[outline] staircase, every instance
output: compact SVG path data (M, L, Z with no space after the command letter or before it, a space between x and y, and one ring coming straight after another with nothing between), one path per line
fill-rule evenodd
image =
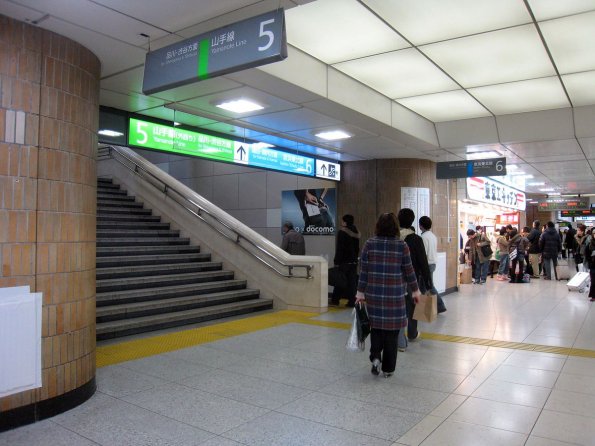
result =
M98 178L97 189L97 208L96 335L98 340L107 339L269 309L273 307L272 300L259 297L259 290L246 288L246 281L234 279L233 271L223 270L221 262L212 262L210 254L200 253L200 247L191 245L189 239L180 237L179 231L170 229L169 223L162 223L159 218L130 196L110 179Z

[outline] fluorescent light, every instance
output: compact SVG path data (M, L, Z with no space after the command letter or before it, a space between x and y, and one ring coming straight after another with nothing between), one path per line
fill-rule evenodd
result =
M103 129L98 131L98 134L105 136L114 137L122 136L125 134L123 133L107 129Z
M341 130L336 130L332 131L328 131L315 134L315 136L321 138L321 139L330 140L330 141L351 138L349 137L353 136Z
M217 104L216 107L224 109L232 112L239 113L244 113L263 109L264 107L256 103L243 99L238 100L225 102L220 104Z
M178 122L173 122L174 128L175 126L179 126L182 124Z
M543 189L539 189L540 191L545 192L550 192L555 190L555 188L541 188Z
M532 182L527 184L529 186L541 186L545 185L545 182Z
M495 151L486 151L484 152L479 152L467 153L466 156L468 160L474 160L488 158L497 158L502 156L501 154Z
M595 85L595 71L588 71L590 72L575 73L566 75L562 75L562 80L570 96L574 106L585 106L595 103L595 89L593 89L593 85Z
M559 196L562 195L558 192L551 192L547 195L552 196Z
M489 116L489 112L466 92L462 90L452 91L411 97L395 100L400 104L434 122L458 120Z
M262 142L257 142L250 145L254 148L269 148L276 147L273 145L268 143Z
M521 176L525 176L526 174L525 172L521 171L515 171L508 173L508 175Z
M507 170L514 170L518 169L518 166L516 165L511 164L506 166Z

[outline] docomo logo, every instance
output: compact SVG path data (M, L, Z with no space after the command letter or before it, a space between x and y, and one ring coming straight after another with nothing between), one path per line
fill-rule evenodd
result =
M304 231L306 233L328 234L334 234L336 228L332 227L319 227L311 225L307 227L306 227Z

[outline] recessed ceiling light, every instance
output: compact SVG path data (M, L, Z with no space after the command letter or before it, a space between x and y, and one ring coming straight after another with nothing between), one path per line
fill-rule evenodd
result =
M175 126L179 126L182 124L178 122L173 122L173 125Z
M268 143L262 142L256 142L258 143L253 143L252 146L254 148L269 148L276 147L273 145Z
M550 192L549 195L552 196L559 196L562 195L558 192Z
M545 184L545 182L532 182L528 183L528 186L544 186Z
M102 129L98 131L98 134L105 136L116 137L125 135L123 134L125 133L115 131L113 130L106 129Z
M244 113L263 109L264 107L254 102L243 99L239 99L241 100L230 101L219 104L215 106L232 112L239 113Z
M351 137L353 136L341 130L335 130L333 131L328 131L315 134L316 137L327 140L335 140L346 139Z
M466 155L467 159L472 160L482 159L487 158L494 158L501 157L501 154L495 151L486 151L482 152L478 152L468 153Z
M545 192L550 192L555 190L555 188L541 188L543 189L539 189L540 191Z
M509 175L518 176L526 176L526 173L522 171L515 170L515 171L509 173Z

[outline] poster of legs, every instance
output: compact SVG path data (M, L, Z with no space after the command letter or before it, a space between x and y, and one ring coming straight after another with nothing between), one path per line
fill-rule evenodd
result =
M282 192L281 226L288 221L292 222L296 231L306 235L335 235L336 199L336 189L332 188L324 188L322 189L302 189Z

